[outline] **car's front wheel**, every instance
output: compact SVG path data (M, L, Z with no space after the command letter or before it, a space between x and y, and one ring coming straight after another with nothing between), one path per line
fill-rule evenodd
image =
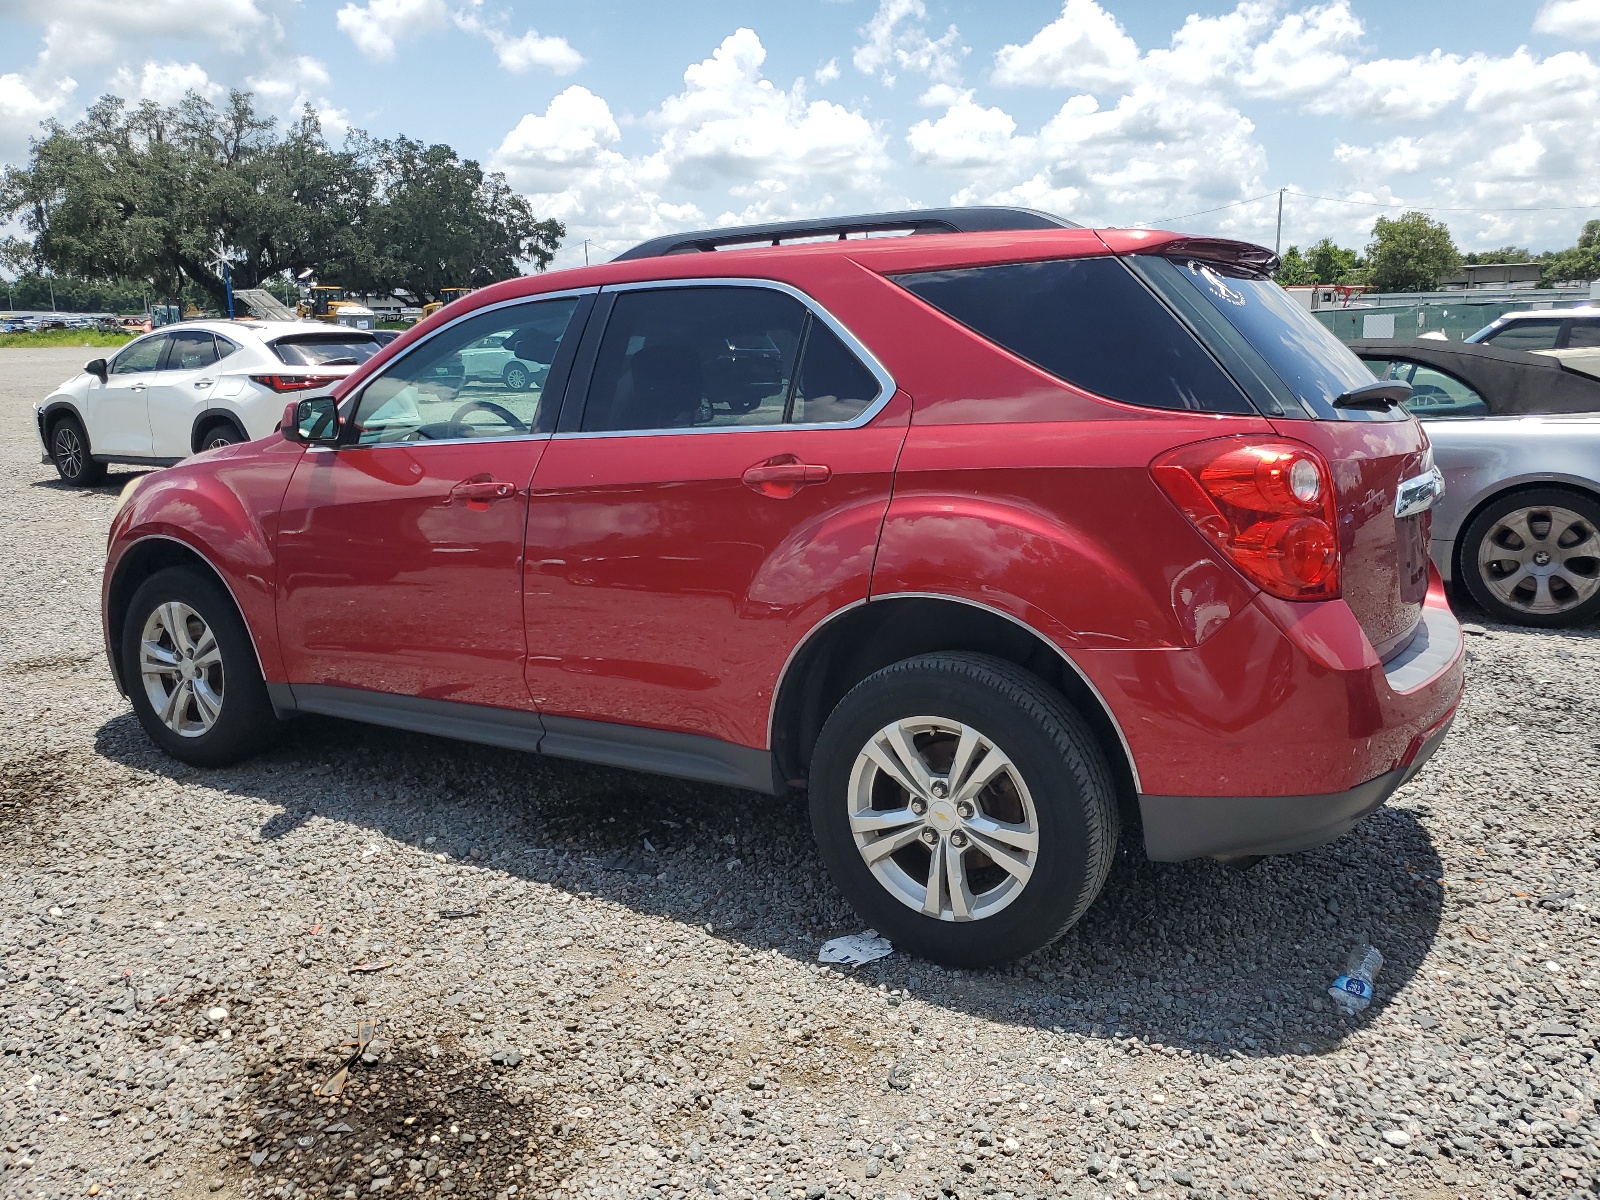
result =
M1556 487L1512 493L1488 505L1471 523L1462 539L1461 568L1468 591L1493 617L1504 622L1547 627L1582 623L1600 615L1600 503L1578 492Z
M153 741L171 756L197 766L225 766L255 753L270 740L277 723L246 627L227 592L213 579L193 568L175 567L158 572L141 584L130 601L122 631L122 668L134 712Z
M91 458L89 441L83 425L76 417L70 415L59 418L51 428L49 444L52 460L62 481L71 486L94 486L104 481L107 467Z
M811 763L810 806L814 831L831 876L863 920L903 949L946 965L972 967L1011 961L1049 944L1079 920L1098 894L1110 869L1119 832L1112 774L1091 730L1063 698L1031 674L1005 661L981 655L951 653L917 657L886 667L859 684L841 700L825 724Z

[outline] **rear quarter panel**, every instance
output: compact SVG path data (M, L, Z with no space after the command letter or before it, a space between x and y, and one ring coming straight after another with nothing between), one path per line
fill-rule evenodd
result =
M1432 536L1434 561L1446 578L1453 576L1455 547L1469 519L1481 506L1507 491L1521 487L1557 485L1573 487L1600 498L1600 414L1573 416L1522 416L1429 421L1424 424L1446 483L1445 497L1435 506Z

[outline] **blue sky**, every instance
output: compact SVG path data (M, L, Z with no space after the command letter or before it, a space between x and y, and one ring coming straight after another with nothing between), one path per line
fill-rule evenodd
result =
M598 257L660 232L741 221L946 203L1026 203L1094 224L1168 223L1272 244L1278 188L1286 188L1284 245L1330 235L1347 245L1365 244L1375 215L1418 206L1447 220L1464 250L1515 242L1541 249L1571 244L1584 219L1600 216L1600 0L1334 0L1325 3L1086 0L992 4L922 0L794 0L781 4L552 3L469 0L0 0L0 161L21 162L41 119L71 120L103 92L173 101L188 87L216 97L237 86L283 117L309 102L334 134L351 127L444 142L498 170L571 233L558 265L582 261L584 238Z

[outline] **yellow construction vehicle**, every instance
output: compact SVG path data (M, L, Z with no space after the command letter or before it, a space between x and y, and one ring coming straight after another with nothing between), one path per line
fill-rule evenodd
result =
M426 304L422 307L422 319L427 319L443 307L466 295L470 294L475 289L468 287L446 287L439 290L440 299Z
M335 286L310 284L301 288L301 299L295 309L296 317L356 328L372 328L375 324L374 312L358 301L349 298L344 289Z

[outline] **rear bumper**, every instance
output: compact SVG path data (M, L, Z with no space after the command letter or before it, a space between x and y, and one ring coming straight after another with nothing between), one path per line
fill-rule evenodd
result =
M1154 861L1179 861L1203 857L1228 859L1293 853L1318 847L1345 834L1419 771L1441 744L1455 716L1454 708L1437 728L1425 735L1412 761L1345 791L1320 795L1267 797L1139 796L1147 856Z

